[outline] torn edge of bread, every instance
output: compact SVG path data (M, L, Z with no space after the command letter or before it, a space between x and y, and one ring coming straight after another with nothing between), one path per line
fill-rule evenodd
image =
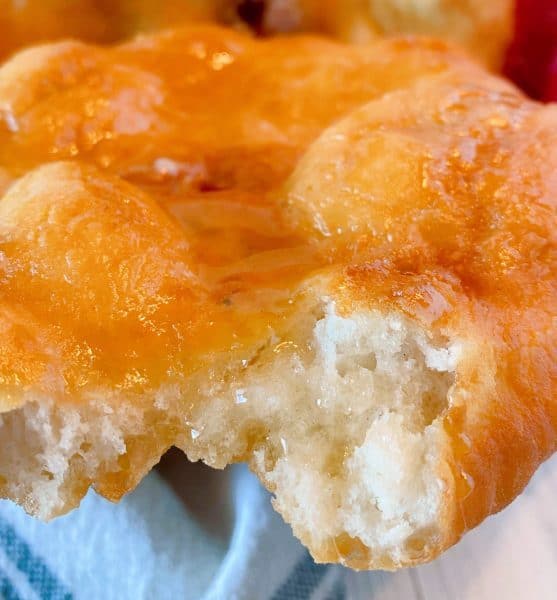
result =
M217 468L245 459L274 495L274 505L318 561L341 563L354 568L394 568L431 559L446 546L445 532L454 501L454 484L447 460L448 441L443 422L455 384L455 372L462 346L440 335L437 339L403 314L373 309L338 315L333 301L324 301L312 311L299 315L286 334L272 335L247 357L213 366L180 384L169 384L149 393L123 397L112 390L85 391L79 402L61 404L34 394L22 407L0 415L0 488L2 495L17 500L28 512L47 519L75 507L91 483L105 496L115 499L133 487L171 444L182 448L191 460L202 460Z

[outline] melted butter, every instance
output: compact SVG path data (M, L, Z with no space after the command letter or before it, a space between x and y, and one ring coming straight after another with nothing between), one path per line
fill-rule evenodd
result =
M0 70L0 106L6 127L0 131L0 186L28 173L32 184L24 184L0 203L4 279L0 299L5 310L15 306L23 329L14 331L14 316L6 318L7 335L0 372L55 391L80 389L96 383L136 390L184 375L225 351L249 357L251 348L283 328L297 305L307 275L331 262L325 252L285 217L283 187L304 150L327 126L354 107L417 78L419 71L405 66L412 49L387 42L379 53L310 39L278 40L262 43L230 31L204 28L178 30L105 51L74 44L36 50L32 61L20 56ZM439 65L426 45L422 71L438 71ZM81 166L58 166L38 172L33 169L61 159ZM36 345L21 345L25 335Z
M0 187L26 175L0 200L0 324L3 331L0 374L7 387L38 384L58 394L96 384L138 390L184 376L201 365L209 368L223 353L243 361L264 341L283 332L305 298L305 281L331 267L343 273L335 293L346 301L395 307L430 325L463 313L479 297L490 317L512 300L530 308L525 296L551 298L555 235L550 162L544 158L554 145L550 129L530 121L535 108L499 82L424 42L385 41L361 49L309 38L278 39L264 42L217 28L181 29L106 50L77 45L38 49L0 68L0 109L8 126L0 129ZM437 74L419 93L406 91L417 79ZM506 333L521 325L511 311L503 327ZM524 135L528 124L537 136Z

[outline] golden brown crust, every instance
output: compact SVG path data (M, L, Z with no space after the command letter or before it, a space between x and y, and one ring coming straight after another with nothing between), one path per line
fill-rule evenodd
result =
M251 356L262 340L285 325L307 280L322 280L344 314L370 306L406 314L425 329L465 345L444 422L448 441L438 476L446 485L442 531L403 562L392 563L350 538L335 539L335 547L311 548L319 560L343 560L354 567L393 567L430 560L471 527L512 500L542 460L555 449L556 346L555 342L557 247L555 220L556 109L529 102L509 84L490 76L439 42L394 40L350 48L310 37L258 42L236 33L205 28L179 30L105 50L72 42L21 54L0 70L0 163L6 185L18 178L0 201L0 373L4 418L40 398L88 414L87 389L104 389L114 411L127 404L149 407L144 420L126 442L127 450L116 463L104 462L95 474L84 476L76 453L62 510L72 508L91 482L107 497L117 498L130 489L169 445L177 443L194 452L184 440L184 423L173 420L154 400L161 385L186 386L186 375L224 355ZM181 408L186 419L195 409L190 395ZM250 439L235 460L250 458ZM8 492L25 505L28 492ZM202 456L219 466L219 458Z
M349 246L348 239L356 235L362 264L347 267L342 282L348 309L355 299L401 309L428 327L440 328L458 339L473 339L475 347L458 366L455 393L444 423L452 444L448 458L454 473L457 497L455 512L447 526L447 540L454 542L461 534L517 497L536 468L555 450L556 409L554 404L557 356L553 342L557 291L554 275L556 271L555 202L552 191L557 119L556 109L527 102L505 84L491 79L457 82L451 73L448 87L442 82L445 76L416 85L411 95L402 90L356 111L342 124L328 131L320 141L331 150L339 139L332 153L336 176L322 183L318 175L331 171L326 156L315 144L297 170L307 176L296 179L290 192L295 213L310 216L315 234L343 232L333 243L336 249ZM405 164L404 172L395 163L395 156ZM304 215L299 222L312 228ZM375 154L381 157L373 161L364 159Z
M395 40L366 48L345 47L311 38L257 42L240 34L215 28L182 29L111 49L99 49L70 41L22 53L0 69L0 161L8 182L27 173L27 177L9 191L2 203L3 266L6 276L2 297L8 307L35 311L36 320L72 339L76 336L100 363L111 362L116 342L104 343L127 322L153 336L160 327L154 346L132 335L119 337L132 343L118 348L122 359L118 384L124 385L140 363L151 364L161 344L177 350L167 360L181 363L195 323L210 318L190 304L190 287L208 287L219 313L223 298L237 297L249 307L254 286L280 288L295 282L316 265L312 249L304 248L301 237L283 218L274 192L291 172L300 154L322 129L346 112L388 91L405 86L426 74L444 71L454 64L473 69L464 59L447 51L440 42ZM117 202L133 189L92 169L65 163L33 170L49 162L71 160L88 163L125 180L149 194L141 199L142 217L120 213ZM92 247L85 262L70 259L89 238L85 225L98 232L99 249L105 239L118 240L112 256L104 256ZM134 262L111 284L116 263L127 254L122 244L135 239ZM167 262L163 255L150 254L159 246L173 257L168 261L187 266L170 270L163 285L155 271ZM156 302L146 296L124 300L129 273L134 273L133 285L148 288ZM174 217L181 225L173 242L155 238L155 232L166 230ZM12 348L8 342L2 354L5 377L11 378ZM228 328L221 323L222 334L208 344L226 348ZM250 262L254 253L270 257L264 271ZM92 202L106 186L106 206ZM65 382L79 381L82 375L63 372ZM179 323L180 330L161 326L168 320ZM150 313L161 314L158 326L149 319ZM39 226L41 219L49 224L43 232Z

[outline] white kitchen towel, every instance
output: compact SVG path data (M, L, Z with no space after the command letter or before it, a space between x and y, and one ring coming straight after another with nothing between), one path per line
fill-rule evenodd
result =
M338 566L316 565L279 516L271 509L270 496L244 467L237 466L218 474L207 469L206 474L224 484L217 488L203 483L191 489L199 505L208 509L205 517L189 509L155 470L134 491L115 505L90 492L76 511L49 523L39 522L8 501L0 501L0 598L7 600L82 600L268 600L484 600L503 597L507 600L554 600L557 581L555 533L557 525L554 497L557 490L557 460L552 460L540 470L525 493L508 509L466 536L462 542L431 564L390 574L384 572L356 573ZM210 512L211 506L226 514L222 495L229 497L230 520Z
M118 504L112 504L90 491L78 510L48 523L37 521L8 501L0 501L0 595L7 600L28 599L85 599L89 600L188 599L226 600L239 599L275 599L343 598L338 568L315 565L305 550L293 536L290 529L271 508L269 496L244 467L234 467L228 475L232 515L231 534L225 539L208 531L192 516L158 473L152 472L137 489Z

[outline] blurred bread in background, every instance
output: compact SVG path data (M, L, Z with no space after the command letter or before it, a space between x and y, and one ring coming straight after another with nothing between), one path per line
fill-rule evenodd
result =
M221 0L28 0L22 3L15 0L0 0L0 56L7 56L23 46L66 38L73 38L91 42L108 43L128 38L140 32L146 32L189 22L214 22L252 30L258 34L277 34L290 32L317 32L360 44L382 35L413 34L433 36L459 43L489 67L498 68L511 35L514 0Z

